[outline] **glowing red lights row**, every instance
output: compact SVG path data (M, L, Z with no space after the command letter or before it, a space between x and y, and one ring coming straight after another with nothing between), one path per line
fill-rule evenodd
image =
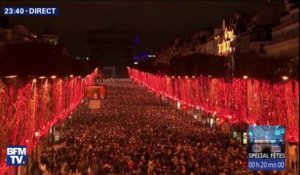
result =
M187 78L162 76L151 74L128 68L129 75L132 80L151 90L157 94L159 94L179 102L183 105L198 109L212 114L214 113L223 121L228 121L232 123L239 122L246 122L251 125L253 124L262 125L284 125L287 129L287 133L286 137L288 142L298 142L298 130L299 126L298 122L299 118L299 92L298 81L288 80L277 83L272 83L249 78L245 78L241 79L235 78L229 81L224 79L201 76L197 77Z
M13 85L7 84L8 85L0 84L0 135L0 142L1 148L0 153L0 174L2 174L8 170L5 161L5 149L7 145L27 145L28 154L31 154L34 147L38 142L40 137L43 137L58 120L66 118L77 105L80 104L83 97L84 87L86 85L91 85L94 81L96 70L93 73L84 78L71 76L67 78L60 78L52 76L48 78L46 77L31 80L23 86L18 88Z

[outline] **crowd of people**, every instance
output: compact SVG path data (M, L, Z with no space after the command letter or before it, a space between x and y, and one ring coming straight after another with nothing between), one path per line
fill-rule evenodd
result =
M145 89L132 83L128 80L115 80L106 83L108 84L108 92L107 99L101 100L101 109L97 110L90 110L84 105L80 106L77 111L72 114L72 118L65 121L61 139L64 141L57 147L50 146L42 152L40 159L41 166L44 167L44 174L59 175L105 175L107 174L134 175L219 175L223 174L230 175L247 173L247 160L246 153L242 146L230 140L230 135L222 133L217 128L212 128L195 119L184 111L177 109L170 104L162 103L161 98L149 92Z

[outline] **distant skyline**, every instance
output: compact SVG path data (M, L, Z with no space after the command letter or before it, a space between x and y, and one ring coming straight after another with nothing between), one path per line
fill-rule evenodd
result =
M87 53L86 36L87 31L93 29L104 30L108 28L116 28L122 30L133 30L140 39L141 48L148 48L153 50L157 49L176 37L184 37L189 35L195 31L207 27L217 27L221 26L222 20L233 16L235 12L242 10L252 15L259 11L267 1L266 0L222 1L162 1L109 1L30 1L22 2L16 1L1 1L1 7L10 5L27 6L58 6L59 10L59 16L55 17L10 17L12 23L21 23L25 25L31 30L36 33L41 33L48 30L59 36L60 40L68 47L72 55L84 55Z

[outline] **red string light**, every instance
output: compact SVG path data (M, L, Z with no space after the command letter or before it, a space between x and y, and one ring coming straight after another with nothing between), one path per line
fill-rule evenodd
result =
M27 83L23 86L18 88L10 85L8 86L0 87L0 144L1 148L0 153L0 174L7 172L9 167L7 167L5 162L6 150L6 145L26 145L28 150L28 154L31 154L34 147L38 143L39 139L35 137L35 133L39 132L39 137L43 137L58 120L66 118L69 114L79 104L80 104L83 97L83 90L85 85L92 85L97 72L95 71L87 77L83 78L76 77L69 79L52 79L52 81L43 79L38 81L34 79Z
M151 74L128 68L129 75L132 80L158 94L160 94L172 100L181 102L197 109L199 108L208 113L215 113L222 120L228 120L232 123L241 122L245 122L249 124L268 125L284 125L287 129L286 138L288 142L298 142L298 136L299 102L298 82L293 80L277 83L272 83L265 81L261 81L254 79L242 79L235 78L231 80L227 80L202 76L190 78L170 77Z

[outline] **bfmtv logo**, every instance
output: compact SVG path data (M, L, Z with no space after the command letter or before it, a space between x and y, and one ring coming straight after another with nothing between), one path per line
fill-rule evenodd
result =
M27 147L25 146L7 146L6 153L6 159L7 165L12 166L26 165L27 163Z

